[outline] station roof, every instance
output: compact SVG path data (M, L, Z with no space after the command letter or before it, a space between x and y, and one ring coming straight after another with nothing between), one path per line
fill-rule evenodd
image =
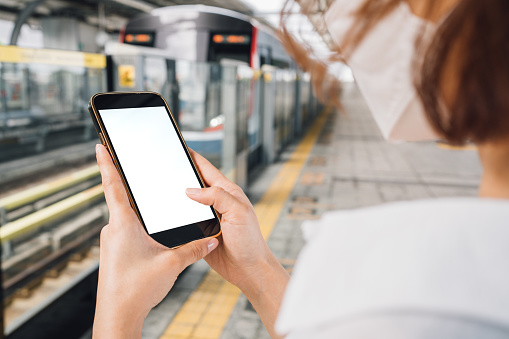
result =
M312 0L297 0L295 1L301 5L310 9L307 15L308 19L314 28L314 29L321 37L323 41L330 50L335 50L334 43L330 35L325 23L324 18L325 13L332 4L333 0L311 1ZM312 8L308 7L310 2L312 2Z
M37 6L32 15L33 18L41 18L53 16L78 18L81 21L96 25L99 23L100 11L104 10L105 24L105 28L110 31L118 31L126 22L126 20L140 13L149 12L155 8L168 6L179 5L201 4L229 9L251 16L253 15L253 10L251 7L240 0L202 0L198 1L194 0L82 0L78 1L72 0L41 0L41 3ZM32 0L0 0L0 13L2 13L4 18L14 20Z
M255 18L260 22L268 26L278 27L279 10L266 12L260 9L267 1L259 3L255 0L78 0L0 0L0 19L15 21L18 15L31 3L35 1L40 2L30 16L28 22L37 25L37 19L48 17L61 17L74 18L94 26L99 26L111 33L119 32L129 19L138 14L150 11L160 7L182 5L200 4L224 8L238 12ZM299 23L294 27L289 27L290 31L295 31L299 34L308 33L304 38L319 46L325 43L326 49L332 49L333 43L323 22L323 13L333 0L295 0L298 4L306 6L309 1L313 1L315 8L307 15L310 25L303 25ZM274 0L273 7L278 8L283 4L284 0ZM313 37L317 32L320 41Z

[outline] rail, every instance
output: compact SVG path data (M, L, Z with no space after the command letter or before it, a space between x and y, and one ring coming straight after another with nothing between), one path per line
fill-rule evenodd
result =
M73 173L67 176L48 183L42 184L15 194L11 195L0 200L0 209L4 209L6 211L11 211L24 205L29 204L50 195L60 191L66 188L70 187L97 176L100 174L98 167L96 165L89 167Z
M101 185L96 186L49 206L17 220L7 223L0 228L0 236L2 245L7 242L43 225L59 218L79 208L100 198L103 194L103 190Z

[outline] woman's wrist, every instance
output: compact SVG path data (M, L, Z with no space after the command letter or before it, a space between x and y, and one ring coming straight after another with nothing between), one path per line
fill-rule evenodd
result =
M257 251L256 260L238 270L238 276L243 278L236 281L230 281L236 286L246 295L252 295L258 293L263 290L269 288L269 286L274 279L289 279L289 275L279 262L270 249L267 244L263 240L263 247Z
M280 338L275 331L274 327L276 320L290 276L276 258L272 254L267 259L260 263L258 267L248 279L238 286L254 307L272 338Z
M95 339L108 338L141 338L142 329L144 320L148 313L140 311L138 308L124 307L113 308L111 303L103 305L97 304L93 329L93 336Z
M93 331L93 337L98 339L105 338L140 338L144 320L150 310L146 310L141 307L127 295L120 293L122 287L118 286L105 285L100 283L98 287L97 301L94 320Z
M273 292L275 287L284 285L285 288L289 279L289 275L276 258L270 252L270 255L259 261L255 268L251 269L250 274L246 275L246 279L244 279L236 286L248 297L257 298L257 295Z

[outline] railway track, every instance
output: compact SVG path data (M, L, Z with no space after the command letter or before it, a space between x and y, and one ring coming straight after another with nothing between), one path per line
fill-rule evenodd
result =
M0 192L10 191L20 187L30 186L34 182L55 176L67 170L72 170L79 166L85 166L95 161L95 144L99 141L95 140L87 142L69 146L46 152L41 154L29 156L24 158L7 162L0 162Z
M5 333L8 335L18 330L26 323L95 271L98 266L98 237L102 227L107 221L107 210L104 200L98 167L94 165L57 179L8 196L0 199L0 233L2 253L4 319Z
M76 145L50 153L0 165L0 191L5 193L0 199L0 239L2 252L2 278L4 317L4 333L9 339L32 338L79 337L84 325L90 327L93 315L95 293L90 293L91 286L96 286L96 277L99 259L99 235L108 218L108 211L104 199L99 170L96 164L91 165L90 159L95 157L95 143ZM81 312L75 306L85 292L89 299ZM82 321L81 327L65 328L77 322ZM66 167L71 169L65 174L60 172ZM45 174L55 179L44 178ZM5 187L9 188L10 193L6 193Z
M95 142L76 145L9 163L0 164L0 190L5 196L0 195L0 237L2 260L2 277L4 320L4 333L9 339L28 338L71 338L78 337L91 326L95 307L95 292L91 291L96 288L99 257L99 235L108 218L108 211L104 199L99 170L95 162ZM62 173L67 167L69 173Z

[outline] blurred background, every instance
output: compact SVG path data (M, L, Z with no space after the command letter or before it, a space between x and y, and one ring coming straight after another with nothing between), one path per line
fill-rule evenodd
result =
M327 209L356 207L388 201L461 194L473 196L480 173L477 157L467 147L459 150L433 143L417 146L385 144L356 88L351 71L343 64L335 64L330 70L343 84L336 94L344 101L346 114L342 116L314 96L308 73L303 72L285 50L276 36L283 0L80 0L0 0L0 215L2 306L2 333L8 338L89 338L93 319L99 250L98 234L108 218L95 157L96 132L88 113L88 102L93 93L109 91L156 91L166 98L189 146L203 155L247 192L254 203L266 192L276 173L319 117L328 116L317 142L318 152L307 163L296 194L284 199L275 236L268 243L289 271L303 243L300 231L295 231L303 220L316 218ZM187 324L171 331L193 328L179 336L162 336L172 318L201 283L221 284L205 277L208 268L199 263L183 273L175 290L147 322L144 338L264 338L268 336L249 303L236 295L220 326L207 335L198 335L198 326ZM287 26L299 41L309 43L318 56L327 57L333 44L321 16L330 0L322 0L308 16L300 15L298 3L289 9L291 13ZM334 188L350 194L337 198ZM259 218L272 211L257 209ZM341 158L330 158L331 151L340 154Z
M94 93L108 91L157 91L166 98L189 146L202 154L242 187L247 189L249 173L276 161L284 148L301 135L321 109L311 90L308 75L301 71L283 49L275 34L282 1L211 0L207 1L125 0L91 0L79 1L45 0L0 0L0 229L2 249L3 332L10 337L76 337L92 325L94 288L98 263L98 233L108 219L94 153L94 145L99 142L88 112L88 100ZM293 27L323 52L328 49L307 18L299 16ZM54 332L53 327L67 330Z

